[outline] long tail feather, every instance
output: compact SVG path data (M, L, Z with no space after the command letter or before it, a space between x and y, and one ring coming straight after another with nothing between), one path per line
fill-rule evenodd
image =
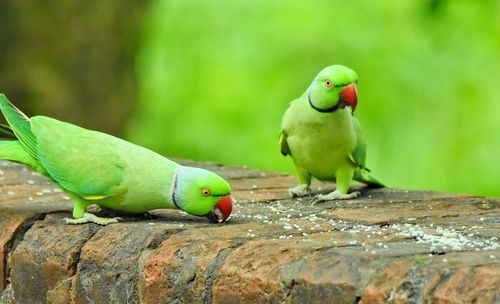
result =
M361 182L373 187L385 187L385 185L377 179L370 174L367 170L363 169L357 169L355 173L354 180Z
M15 135L26 150L33 158L37 159L37 155L36 148L37 144L36 142L36 138L31 129L30 119L23 113L18 109L8 100L4 94L0 94L0 109L1 111Z

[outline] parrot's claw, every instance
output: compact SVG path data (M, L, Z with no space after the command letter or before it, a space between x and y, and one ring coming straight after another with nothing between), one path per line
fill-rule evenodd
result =
M116 223L123 220L123 219L119 217L111 218L105 218L99 217L93 214L85 212L82 218L73 219L65 218L65 224L74 224L72 225L79 224L89 223L91 222L100 225L104 226L109 224Z
M290 189L289 188L288 192L291 197L300 197L309 195L311 191L309 186L306 184L300 184Z
M352 199L357 198L360 194L360 192L358 191L353 192L349 194L342 194L336 190L326 195L320 194L316 195L312 201L312 205L322 202L334 200L339 200Z

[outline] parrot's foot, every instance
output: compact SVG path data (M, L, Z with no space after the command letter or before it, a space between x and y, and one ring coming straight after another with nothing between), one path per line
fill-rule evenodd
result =
M300 184L290 189L289 188L288 193L293 197L300 197L309 195L311 191L309 185L305 184Z
M312 201L312 205L322 202L326 201L337 200L353 199L358 197L361 193L358 191L353 192L349 194L343 194L341 193L337 190L325 195L321 194L316 195Z
M122 219L118 217L112 218L105 218L99 217L93 214L85 212L82 218L73 219L65 218L65 223L68 224L79 224L90 223L90 222L105 226L106 225L114 223L117 223L122 220Z

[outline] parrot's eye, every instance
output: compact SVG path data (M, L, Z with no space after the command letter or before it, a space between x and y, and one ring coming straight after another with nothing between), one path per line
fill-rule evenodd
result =
M209 190L205 188L201 189L201 192L203 196L209 196L211 194Z
M330 80L328 79L324 81L325 86L329 89L332 89L333 87L333 82Z

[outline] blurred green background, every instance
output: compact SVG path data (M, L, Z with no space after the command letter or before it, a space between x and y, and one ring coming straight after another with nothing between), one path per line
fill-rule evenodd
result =
M465 0L307 1L245 0L158 0L141 2L104 0L95 3L55 0L49 3L30 1L0 1L0 90L28 114L44 114L117 135L170 156L282 171L293 173L292 161L281 156L277 145L281 117L290 101L303 93L318 71L330 64L343 64L357 71L359 99L357 112L368 144L368 165L376 176L391 186L413 189L427 189L495 196L500 195L500 2L495 0L469 1Z

